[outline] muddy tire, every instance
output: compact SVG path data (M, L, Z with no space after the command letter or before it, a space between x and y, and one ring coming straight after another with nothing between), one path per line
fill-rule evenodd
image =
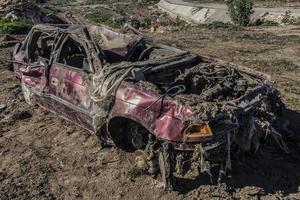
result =
M158 159L160 171L163 183L166 191L173 191L174 189L174 184L173 167L172 156L169 150L168 149L163 147L159 152Z
M35 105L35 102L34 101L32 92L29 87L25 84L23 80L21 82L21 86L24 98L27 104L28 103L29 105L33 105L31 106Z

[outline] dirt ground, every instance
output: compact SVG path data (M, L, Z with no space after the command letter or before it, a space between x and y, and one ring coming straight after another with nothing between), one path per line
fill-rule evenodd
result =
M234 158L232 176L219 185L215 183L211 184L208 175L195 176L192 172L178 180L179 192L165 193L157 180L144 174L138 174L132 169L131 158L133 153L121 151L113 147L101 149L97 137L56 115L37 107L31 107L24 102L19 82L7 68L10 57L11 48L0 48L0 58L0 199L165 199L169 200L184 199L300 199L300 166L299 153L293 152L286 156L270 139L257 154ZM175 31L166 31L162 33L155 33L151 36L159 41L176 45L199 54L213 57L255 68L268 73L272 75L289 109L286 112L287 118L299 128L300 120L300 78L299 74L300 58L300 27L277 28L273 29L257 29L251 28L241 32L225 29L192 28ZM300 147L300 141L288 141L294 146ZM2 109L3 104L8 107Z

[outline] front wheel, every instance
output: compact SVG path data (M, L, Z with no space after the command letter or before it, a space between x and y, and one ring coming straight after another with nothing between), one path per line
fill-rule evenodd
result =
M32 92L29 87L25 84L23 80L22 79L21 84L22 90L24 98L27 104L28 103L29 105L33 105L31 106L35 105L35 102L34 101Z

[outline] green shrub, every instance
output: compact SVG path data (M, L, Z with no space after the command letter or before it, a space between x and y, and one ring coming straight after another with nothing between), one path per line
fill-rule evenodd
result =
M186 24L186 22L179 17L177 16L175 20L175 25L178 27L184 27Z
M277 26L280 24L278 22L269 20L264 20L261 25L264 26Z
M124 5L117 4L113 6L114 11L119 14L125 16L128 11L127 9L129 8Z
M251 15L253 14L253 0L226 0L226 4L228 8L229 15L233 23L239 26L240 27L247 26L250 22Z
M252 24L250 25L259 26L278 26L279 24L279 23L273 20L268 19L269 12L265 12L263 15Z
M142 18L142 22L147 26L151 25L152 22L150 17L148 16L146 16Z
M225 23L220 21L217 21L207 24L207 27L211 29L224 28L229 28L233 27L233 25L229 23Z
M100 11L95 11L97 12L93 12L86 15L86 18L90 20L95 22L104 24L113 28L120 28L123 24L122 20L118 19L111 15L111 14Z
M46 13L49 14L54 15L62 11L58 8L53 6L44 6L42 10Z
M289 10L287 11L286 11L282 19L282 22L287 24L290 23L291 18L292 16L291 15L291 11Z
M286 11L282 19L282 23L287 24L296 25L300 25L300 18L298 17L299 18L292 16L292 15L290 10L289 10L287 11Z
M142 4L149 5L155 4L159 2L159 0L134 0L133 2Z
M0 20L0 33L3 34L22 34L28 32L32 26L31 24L21 21L14 21L3 19L5 20Z

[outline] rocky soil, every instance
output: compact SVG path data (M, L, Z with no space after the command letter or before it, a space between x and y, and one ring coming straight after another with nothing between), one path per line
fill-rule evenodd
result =
M21 92L20 84L12 72L8 70L11 53L11 45L6 36L0 38L0 199L164 199L168 200L187 199L300 199L300 158L299 154L300 140L287 141L291 149L291 153L287 156L270 139L256 155L245 155L234 159L232 173L222 184L218 185L215 180L211 183L208 175L199 175L193 172L189 173L183 177L178 177L178 191L168 193L164 192L159 181L160 177L152 177L135 170L132 161L134 153L122 151L113 147L101 148L98 138L75 125L39 107L31 107L26 104ZM298 134L300 126L300 75L300 31L299 27L289 26L270 28L251 28L238 32L229 28L219 28L195 27L168 29L161 28L153 34L145 30L146 34L161 42L178 46L196 53L251 67L272 75L288 108L285 113L285 117L289 120ZM14 36L9 41L22 38Z

